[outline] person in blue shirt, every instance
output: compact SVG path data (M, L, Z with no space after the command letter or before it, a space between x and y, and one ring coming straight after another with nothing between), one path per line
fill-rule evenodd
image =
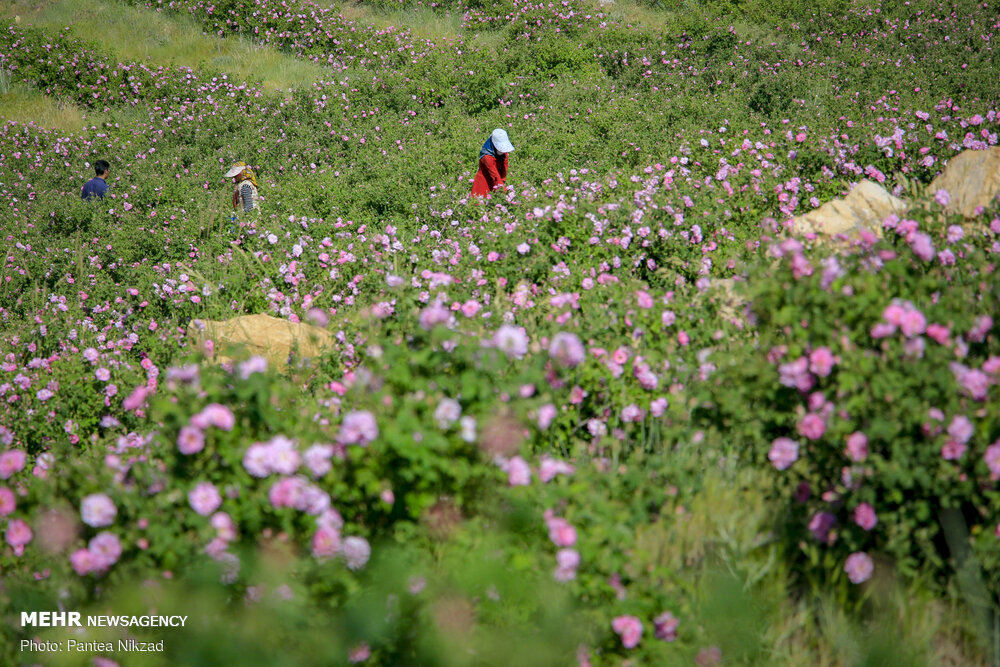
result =
M83 186L81 196L83 200L90 200L94 198L103 199L109 187L106 181L110 168L110 164L106 161L102 159L95 162L95 167L96 177L91 179Z

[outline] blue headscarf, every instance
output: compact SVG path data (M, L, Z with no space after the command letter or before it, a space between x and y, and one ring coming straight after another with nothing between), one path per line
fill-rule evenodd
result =
M492 140L492 136L490 136L483 145L480 152L479 157L480 159L485 156L489 155L495 158L497 157L497 153Z

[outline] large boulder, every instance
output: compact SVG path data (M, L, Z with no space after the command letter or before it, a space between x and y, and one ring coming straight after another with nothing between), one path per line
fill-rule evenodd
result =
M899 215L906 211L907 203L894 196L875 182L868 180L863 180L855 186L845 198L832 200L810 212L792 219L792 232L799 234L812 234L829 237L841 235L857 235L863 228L881 237L883 220L891 214Z
M943 172L934 179L927 190L932 195L942 189L948 192L950 200L945 208L951 212L960 214L968 218L975 217L977 207L988 207L1000 193L1000 147L991 147L986 150L966 150L950 159Z
M194 320L188 325L187 335L192 344L205 349L204 343L208 340L213 342L212 350L206 350L211 358L218 362L230 361L256 355L266 358L272 365L281 366L288 364L298 365L300 361L317 358L332 345L333 337L324 329L306 323L297 323L263 314L257 314L237 317L226 321Z

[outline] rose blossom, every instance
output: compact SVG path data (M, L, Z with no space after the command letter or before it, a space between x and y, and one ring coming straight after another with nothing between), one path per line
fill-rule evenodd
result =
M640 641L643 628L641 621L636 616L626 616L615 617L612 622L612 628L621 638L623 646L628 649L634 648Z
M27 460L27 455L23 450L9 450L0 455L0 479L7 479L24 468Z
M222 504L222 498L217 488L211 482L200 482L189 492L188 497L190 505L197 513L203 516L207 516L213 513Z
M867 531L872 530L878 521L876 513L874 509L870 504L864 502L857 506L854 512L854 520L857 525Z
M828 377L835 362L834 356L831 350L826 347L821 347L812 351L809 356L810 368L811 372L820 377Z
M528 352L528 339L523 329L512 325L504 324L498 328L493 337L493 344L510 358L520 359Z
M865 552L856 552L848 556L844 566L844 570L853 584L860 584L869 579L872 575L874 567L872 559Z
M868 443L866 435L861 432L856 432L848 436L845 453L847 457L856 462L860 462L865 460L868 454Z
M363 447L378 437L379 430L375 418L369 411L354 411L347 414L343 420L338 438L341 443L346 445L355 444Z
M826 427L824 419L818 415L810 413L804 416L798 426L799 433L810 440L817 440L823 436Z
M341 540L339 532L331 527L321 526L317 530L312 539L312 552L315 557L319 558L323 558L335 556L341 550Z
M363 538L359 537L349 537L342 541L341 547L349 569L356 570L362 568L368 561L370 557L371 551L369 543Z
M557 553L557 567L554 574L554 578L558 581L563 582L569 581L575 578L577 569L580 563L580 555L575 549L560 549Z
M676 631L680 621L669 612L664 612L653 619L656 638L670 642L676 640Z
M554 359L562 366L571 368L578 365L584 361L586 353L583 345L575 334L568 332L559 332L553 338L549 347L549 354Z
M799 443L786 437L779 437L773 441L768 457L777 470L784 470L791 466L798 458Z
M575 528L564 519L559 517L555 517L547 520L550 540L557 546L562 547L571 547L576 543L577 537Z
M16 501L16 497L13 491L6 487L0 487L0 517L6 516L10 514L15 510L17 505Z
M508 474L508 481L510 486L529 485L531 480L531 473L530 466L519 456L515 456L506 463L505 470Z
M203 432L198 428L191 426L185 426L180 429L177 442L178 448L182 454L189 455L199 452L205 447L205 437Z
M101 493L87 495L81 502L81 516L84 523L89 526L94 527L103 527L112 524L116 516L117 510L111 498L105 494Z

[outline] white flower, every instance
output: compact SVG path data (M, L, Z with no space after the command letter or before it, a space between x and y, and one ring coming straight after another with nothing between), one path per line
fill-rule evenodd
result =
M443 398L434 412L434 416L440 428L446 429L460 418L462 410L460 404L453 399L447 398Z

